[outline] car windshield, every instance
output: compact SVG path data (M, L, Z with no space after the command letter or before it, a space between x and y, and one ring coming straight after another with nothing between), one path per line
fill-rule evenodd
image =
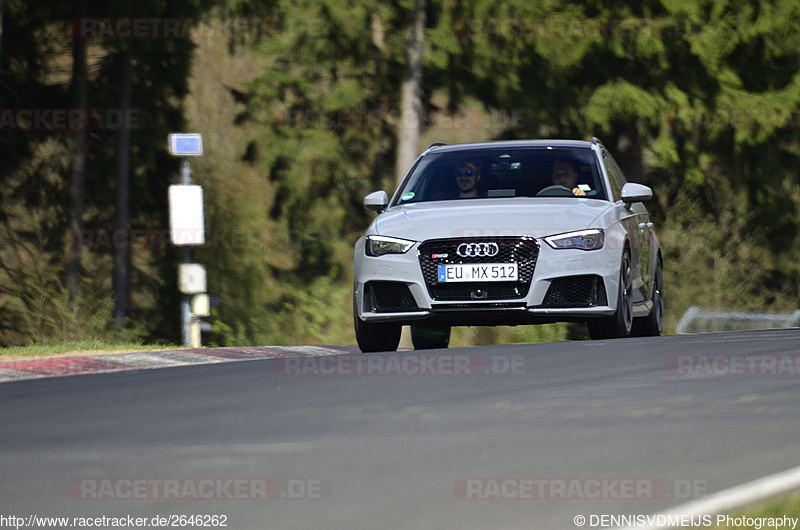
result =
M465 198L474 199L484 199L518 197L562 197L606 199L605 191L593 151L589 148L514 147L510 148L486 148L427 154L423 157L395 196L394 204L404 204Z

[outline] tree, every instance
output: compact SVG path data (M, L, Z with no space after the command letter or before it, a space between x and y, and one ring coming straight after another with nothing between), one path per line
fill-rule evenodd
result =
M177 161L166 153L166 134L184 127L180 100L186 95L193 45L187 38L138 39L129 50L130 41L105 38L86 39L69 31L68 22L87 12L97 17L124 15L123 6L92 0L77 0L71 5L45 0L35 3L5 0L3 18L3 81L0 85L5 120L15 116L13 109L40 109L44 110L89 109L90 117L79 127L10 127L7 121L0 133L0 199L0 344L25 344L32 341L67 340L83 337L116 337L112 271L115 247L121 256L129 250L110 238L114 227L137 228L150 235L134 240L130 274L133 295L127 314L129 325L125 335L173 339L179 335L176 286L178 253L157 236L167 224L167 185L178 173ZM183 20L204 11L209 2L186 0L165 4L154 1L148 14ZM124 208L126 186L132 208L126 224ZM119 191L121 212L111 208ZM130 168L130 185L126 184L125 166ZM60 71L63 64L72 65L72 72ZM131 107L132 115L126 115L120 107ZM125 87L130 78L130 95L119 87ZM119 323L125 318L120 310Z
M219 185L213 182L223 176L217 171L197 172L215 192L208 194L213 222L221 226L220 218L244 227L259 226L268 247L265 252L197 253L223 275L208 274L217 293L222 293L218 320L234 330L227 338L217 335L215 341L286 341L288 336L310 333L328 341L333 334L352 337L351 325L341 326L343 311L349 315L352 259L350 255L355 236L369 218L361 205L362 197L371 189L393 187L398 132L401 127L400 89L409 34L385 30L406 26L413 10L392 3L368 2L354 6L332 1L303 6L287 0L268 7L247 5L246 15L280 22L271 37L249 42L263 70L255 79L231 92L248 106L238 122L256 132L240 154L244 166L236 168L237 178L250 183L248 196L232 197L229 173ZM261 182L253 182L253 174L262 175ZM217 196L228 203L213 204Z
M116 173L115 196L116 220L115 227L119 230L128 230L130 215L130 168L131 134L130 127L124 126L117 132L116 159ZM128 312L130 300L130 245L123 245L114 250L114 266L113 279L115 306L114 315L115 324L119 330L123 330ZM132 71L133 67L129 51L126 47L120 54L121 67L120 78L120 109L124 115L128 114L131 108L132 90Z
M423 88L423 50L426 12L426 0L415 0L406 53L405 75L401 86L400 107L400 112L403 117L398 129L396 175L398 184L418 156L418 147L421 129L425 121L421 95Z
M76 237L81 233L83 226L84 202L86 171L87 132L85 128L79 127L73 131L73 143L71 176L69 228L72 237ZM72 84L74 109L88 109L88 101L87 40L79 38L73 38L73 61ZM82 253L81 245L71 244L69 248L69 255L67 277L71 304L73 309L79 294L82 269L81 257ZM88 0L76 0L75 18L81 19L88 16Z
M793 114L800 97L798 30L800 8L793 2L649 2L641 3L533 5L476 3L475 20L485 22L474 37L477 54L472 71L488 73L475 86L487 85L496 96L482 100L500 106L519 105L527 110L528 121L518 135L586 138L597 134L617 155L628 177L656 187L655 217L665 223L666 263L678 263L686 240L696 240L706 253L685 252L684 270L702 270L692 285L703 284L702 277L714 276L714 270L728 270L724 283L714 283L705 298L721 305L735 305L747 300L757 305L780 299L775 292L796 293L798 273L792 265L798 254L798 208L795 199L800 191L793 169L799 161L797 139L786 131L795 128ZM541 21L530 38L497 33L503 30L490 21L506 20ZM668 284L683 285L681 276L669 276ZM701 304L703 295L696 291L683 297L695 296Z
M5 0L0 0L0 76L2 71L2 42L3 30L2 32L3 24L4 1Z

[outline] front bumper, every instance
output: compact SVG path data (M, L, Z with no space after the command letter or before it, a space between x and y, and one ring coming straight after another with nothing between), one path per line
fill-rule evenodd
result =
M406 254L371 257L364 254L362 241L356 246L354 294L358 316L366 322L396 322L407 324L424 322L433 325L509 325L546 323L564 321L581 321L613 314L616 308L619 277L620 253L609 246L591 251L566 249L556 250L537 240L526 238L535 245L535 255L520 256L511 244L507 253L500 252L500 262L527 260L528 264L519 266L521 280L525 266L531 270L523 282L466 283L444 292L431 276L430 242L417 243Z

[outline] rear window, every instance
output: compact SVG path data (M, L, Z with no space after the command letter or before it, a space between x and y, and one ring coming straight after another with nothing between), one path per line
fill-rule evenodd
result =
M588 148L543 148L481 149L429 154L422 158L396 195L392 205L445 200L467 199L476 200L511 197L565 197L607 199L593 151Z

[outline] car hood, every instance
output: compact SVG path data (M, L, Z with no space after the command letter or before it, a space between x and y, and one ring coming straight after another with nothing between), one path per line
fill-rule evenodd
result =
M606 201L591 199L557 198L514 198L510 199L485 199L429 202L395 206L385 211L375 219L371 228L370 233L418 241L456 237L492 237L528 235L539 237L592 227L593 221L612 205Z

